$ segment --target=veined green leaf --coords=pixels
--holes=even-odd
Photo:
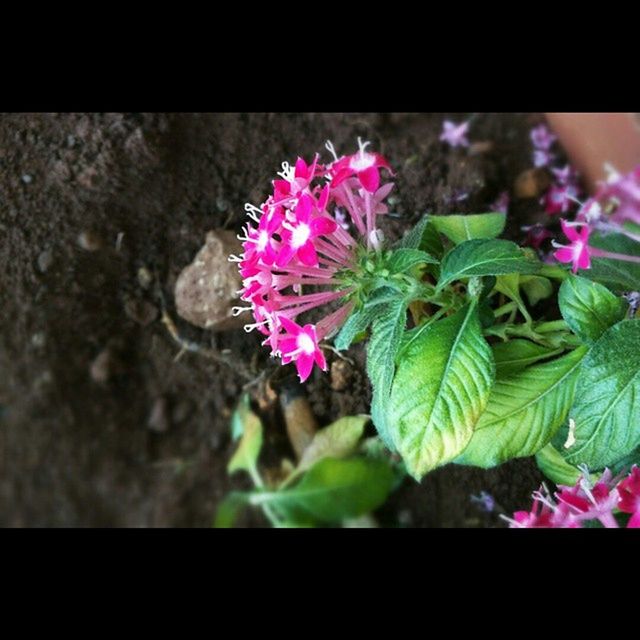
[[[438,231],[446,236],[456,244],[459,244],[467,240],[478,239],[496,238],[501,234],[505,227],[506,215],[501,213],[486,213],[480,214],[434,216],[430,216],[430,221]]]
[[[549,442],[566,418],[572,404],[579,367],[588,348],[582,347],[554,361],[529,367],[510,377],[498,379],[493,387],[486,409],[478,421],[469,444],[456,462],[486,468],[495,466],[513,458],[533,455]]]
[[[561,314],[573,332],[586,342],[591,343],[596,342],[606,330],[624,318],[627,305],[624,300],[615,296],[604,286],[581,277],[571,276],[561,284],[558,298]]]
[[[617,260],[606,258],[592,258],[590,269],[582,271],[581,275],[589,279],[603,284],[615,291],[640,290],[640,263]],[[612,252],[625,254],[640,257],[640,243],[636,242],[623,234],[615,234],[601,235],[595,232],[590,239],[590,245],[597,248]]]
[[[476,304],[472,303],[448,318],[437,321],[429,327],[404,351],[393,384],[387,415],[387,423],[390,434],[405,462],[408,472],[417,479],[433,469],[452,460],[462,451],[471,438],[474,426],[486,405],[494,378],[494,367],[491,350],[482,335]]]
[[[523,275],[521,274],[519,279],[521,288],[524,292],[531,306],[535,306],[540,300],[547,299],[552,295],[554,290],[552,282],[546,277],[534,275]]]
[[[540,269],[540,262],[511,241],[497,239],[487,240],[468,240],[452,249],[444,258],[441,267],[441,276],[437,287],[441,288],[452,281],[473,276],[496,275],[515,273],[533,274]]]
[[[500,342],[492,346],[496,368],[496,378],[502,378],[509,377],[531,365],[541,360],[548,359],[562,352],[563,348],[553,349],[539,345],[528,340],[520,339],[514,339],[507,342]]]
[[[246,394],[241,400],[232,418],[232,429],[240,430],[241,434],[241,438],[238,446],[228,465],[227,470],[230,474],[239,470],[243,470],[251,472],[255,469],[257,461],[263,442],[263,427],[260,419],[251,409]]]
[[[304,475],[298,484],[290,488],[276,492],[254,494],[251,500],[252,504],[271,503],[295,521],[311,517],[324,523],[334,523],[346,518],[356,517],[374,510],[383,504],[390,492],[394,481],[394,475],[390,465],[378,459],[363,457],[355,457],[346,459],[323,458],[315,463]]]
[[[345,416],[328,426],[321,429],[315,434],[313,439],[304,452],[298,466],[298,470],[306,470],[319,460],[326,457],[342,458],[354,453],[363,434],[365,425],[369,420],[369,416],[364,415]]]
[[[402,336],[406,323],[406,305],[404,301],[398,301],[387,308],[386,312],[375,320],[372,327],[372,332],[367,351],[367,372],[372,384],[373,392],[371,409],[372,413],[372,419],[382,439],[389,448],[394,449],[392,440],[389,435],[385,413],[395,371],[395,358],[400,346]]]
[[[565,460],[557,449],[550,442],[539,451],[535,455],[537,465],[547,478],[556,484],[568,486],[574,486],[582,474],[578,468],[570,464]],[[590,474],[592,479],[596,481],[598,474]]]
[[[436,264],[439,262],[423,250],[408,248],[402,248],[393,251],[386,265],[391,273],[403,273],[420,264]]]
[[[570,464],[585,463],[591,469],[601,469],[623,458],[640,445],[640,319],[622,321],[607,330],[593,346],[584,361],[577,387],[575,400],[569,416],[575,421],[575,443],[562,453]]]

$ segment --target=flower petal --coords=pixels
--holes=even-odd
[[[298,357],[295,362],[301,382],[305,382],[309,377],[312,371],[314,362],[314,356],[301,353]]]
[[[373,166],[358,173],[358,177],[362,185],[368,192],[373,193],[378,189],[380,180],[379,171],[375,166]]]
[[[310,267],[318,266],[318,259],[315,247],[311,241],[308,241],[298,249],[298,257],[303,264]]]
[[[333,233],[337,228],[337,223],[333,219],[326,217],[319,217],[312,220],[311,224],[311,228],[313,236],[326,235]]]

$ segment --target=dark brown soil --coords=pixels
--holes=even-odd
[[[438,141],[443,114],[203,114],[18,114],[0,118],[0,456],[0,526],[210,526],[217,502],[231,488],[244,486],[242,478],[229,480],[224,470],[231,451],[228,418],[246,380],[237,368],[188,353],[175,361],[178,351],[159,319],[159,289],[171,308],[174,279],[200,248],[209,229],[224,226],[238,231],[244,220],[244,202],[261,203],[281,162],[321,150],[329,137],[342,152],[353,148],[358,135],[371,140],[398,170],[395,211],[401,216],[387,221],[387,236],[398,236],[426,211],[442,213],[484,211],[530,162],[528,132],[535,115],[478,115],[473,124],[472,140],[493,142],[493,149],[473,157],[444,148]],[[483,518],[469,496],[488,490],[507,511],[522,507],[541,478],[531,461],[516,461],[490,472],[450,466],[431,474],[420,485],[408,480],[378,516],[383,524],[409,526],[495,526],[496,520]],[[332,390],[328,376],[316,372],[308,384],[311,403],[321,425],[343,414],[368,411],[369,389],[362,369],[363,353],[356,347],[349,386],[341,391]],[[215,335],[178,323],[187,338],[228,350],[257,376],[269,360],[256,335],[239,331]],[[511,208],[511,234],[525,221],[526,205]],[[282,442],[283,426],[270,421],[268,444]],[[242,521],[249,526],[264,523],[253,514]],[[470,194],[464,201],[454,201],[463,191]]]

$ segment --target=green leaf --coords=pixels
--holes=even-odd
[[[393,251],[386,265],[391,273],[403,273],[420,264],[436,264],[439,262],[427,253],[418,249],[404,248]]]
[[[552,443],[548,443],[547,445],[537,452],[535,456],[538,467],[545,475],[549,479],[556,484],[560,484],[568,486],[573,486],[583,473],[576,467],[567,462],[553,445]]]
[[[539,261],[512,242],[505,240],[493,240],[472,240],[464,242],[454,248],[444,257],[441,267],[441,277],[437,287],[441,288],[452,281],[473,276],[496,275],[515,273],[533,274],[541,267]]]
[[[294,487],[280,491],[253,495],[252,504],[270,503],[296,519],[304,519],[305,515],[326,523],[334,523],[346,518],[356,517],[372,511],[384,503],[391,490],[394,480],[394,474],[389,464],[377,459],[362,457],[345,459],[323,458],[311,467]]]
[[[582,272],[583,277],[602,283],[616,292],[640,289],[640,263],[636,263],[606,258],[591,258],[591,268]],[[640,257],[640,244],[622,234],[601,235],[596,233],[591,236],[590,245],[597,248],[616,253],[620,253]]]
[[[509,377],[531,365],[541,360],[547,359],[562,352],[563,348],[551,349],[523,339],[514,339],[510,341],[498,343],[492,346],[496,368],[496,378],[502,378]]]
[[[591,469],[601,469],[623,458],[640,444],[640,319],[622,321],[607,330],[593,346],[583,365],[577,387],[575,400],[569,416],[575,421],[575,443],[563,453],[568,462],[575,464],[585,463]]]
[[[216,516],[213,525],[216,528],[229,528],[233,527],[241,510],[248,504],[250,493],[232,492],[223,499],[219,504],[216,512]]]
[[[464,448],[471,438],[474,426],[486,405],[494,377],[494,366],[490,347],[483,338],[476,305],[471,303],[452,316],[434,323],[404,350],[392,388],[387,417],[388,427],[392,438],[403,458],[410,474],[418,479],[431,470],[454,459]]]
[[[367,415],[342,417],[330,425],[316,432],[313,439],[304,452],[298,466],[298,470],[306,470],[319,460],[326,457],[342,458],[354,453],[364,433],[364,428],[369,419]]]
[[[586,342],[591,343],[596,342],[606,330],[624,318],[627,306],[625,302],[610,292],[606,287],[581,277],[571,276],[562,283],[559,291],[558,300],[562,316],[574,333]]]
[[[438,231],[442,233],[456,244],[459,244],[467,240],[478,239],[496,238],[501,234],[504,229],[506,220],[506,215],[501,213],[486,213],[484,214],[479,214],[436,216],[431,216],[430,221]]]
[[[250,409],[248,397],[246,394],[241,400],[232,418],[232,429],[240,430],[241,434],[241,438],[237,448],[227,467],[227,471],[231,474],[239,470],[243,470],[251,473],[255,470],[257,461],[263,442],[263,429],[261,421],[257,415]]]
[[[419,249],[426,229],[429,224],[429,216],[425,216],[396,244],[397,248],[404,248]]]
[[[519,279],[521,288],[524,292],[531,306],[535,306],[540,300],[547,299],[552,295],[554,290],[552,282],[548,278],[534,275],[520,275]]]
[[[398,301],[388,307],[385,314],[375,320],[372,327],[372,332],[367,351],[367,372],[372,384],[373,392],[371,409],[373,421],[382,439],[388,447],[393,449],[393,443],[388,433],[387,423],[385,417],[386,408],[395,371],[395,358],[400,346],[401,340],[406,323],[406,304],[402,301]]]
[[[498,379],[493,388],[486,409],[478,421],[468,446],[455,462],[486,468],[495,466],[513,458],[533,455],[549,442],[566,418],[573,400],[575,386],[581,361],[587,351],[587,347],[581,347],[570,353],[550,362],[529,367],[510,377]]]

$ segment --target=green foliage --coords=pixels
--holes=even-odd
[[[534,274],[540,269],[540,263],[536,259],[512,242],[505,240],[478,240],[466,241],[452,249],[444,258],[441,265],[441,275],[438,285],[439,289],[454,281],[473,276],[498,275],[515,273]]]
[[[487,213],[483,214],[477,214],[437,216],[432,216],[429,218],[435,229],[446,236],[457,245],[467,240],[480,239],[496,238],[501,234],[504,229],[506,220],[506,215],[502,213]]]
[[[505,378],[509,377],[523,369],[542,360],[548,359],[562,352],[562,348],[554,349],[534,343],[528,340],[522,339],[514,339],[508,342],[500,342],[492,346],[496,368],[496,378]]]
[[[530,366],[508,377],[499,378],[494,385],[485,411],[478,421],[470,442],[457,462],[486,468],[494,466],[513,458],[533,455],[548,443],[566,418],[572,403],[578,370],[587,349],[582,347],[562,357],[547,363]]]
[[[256,463],[262,447],[263,439],[263,427],[259,418],[250,408],[248,395],[244,395],[232,417],[232,435],[240,436],[240,441],[235,453],[229,462],[227,469],[230,474],[242,469],[252,474],[256,467]]]
[[[549,443],[534,455],[539,468],[545,475],[549,479],[556,484],[568,486],[574,486],[582,474],[581,470],[567,462],[553,444]],[[596,480],[598,474],[592,474],[591,479]]]
[[[581,277],[571,276],[562,283],[559,291],[558,300],[562,316],[572,330],[587,343],[592,343],[598,340],[607,329],[624,318],[627,306],[623,299],[617,297],[604,286]]]
[[[631,290],[637,290],[640,286],[640,263],[636,263],[606,258],[595,258],[591,259],[591,268],[580,273],[585,277],[605,285],[614,291],[621,292]],[[591,246],[611,252],[640,257],[640,243],[636,242],[625,235],[617,234],[601,235],[597,233],[591,235],[590,242]]]
[[[601,469],[615,463],[629,454],[640,445],[640,360],[639,352],[640,342],[640,319],[622,321],[605,331],[591,349],[582,366],[576,390],[575,400],[569,416],[575,421],[575,443],[562,453],[566,460],[572,464],[584,463],[591,469]]]
[[[393,385],[386,417],[391,439],[403,457],[409,473],[418,479],[431,470],[455,458],[464,448],[471,438],[474,426],[486,405],[494,376],[494,367],[491,350],[482,336],[476,305],[472,303],[450,317],[433,324],[405,349]]]
[[[387,267],[391,273],[402,273],[422,264],[436,264],[439,262],[426,252],[418,249],[404,248],[393,252],[390,258],[387,262]]]

